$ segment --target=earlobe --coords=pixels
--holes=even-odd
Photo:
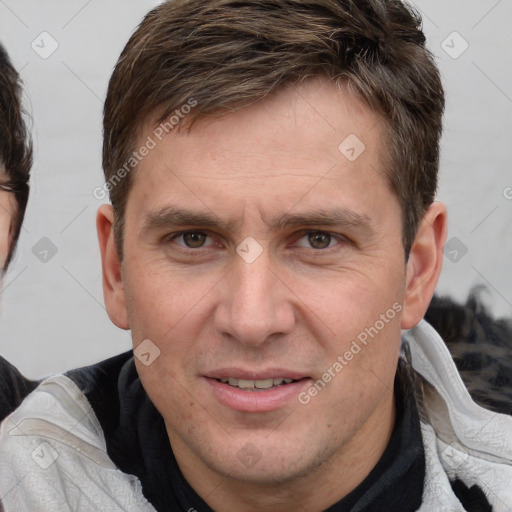
[[[429,207],[420,224],[410,253],[406,268],[406,287],[401,329],[410,329],[419,323],[424,316],[435,290],[442,267],[443,257],[443,247],[446,241],[447,229],[447,215],[445,206],[439,202],[435,202]]]
[[[113,213],[112,206],[105,204],[98,209],[96,222],[98,239],[99,243],[102,261],[102,275],[104,298],[107,311],[112,322],[121,329],[130,329],[126,307],[126,303],[123,280],[122,279],[121,264],[114,238],[113,221]]]

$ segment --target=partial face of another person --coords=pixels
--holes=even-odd
[[[138,373],[148,394],[164,418],[171,443],[185,475],[193,482],[197,467],[247,483],[271,485],[288,482],[337,467],[341,461],[352,460],[356,472],[370,451],[383,451],[393,425],[393,388],[402,328],[412,327],[423,316],[413,298],[414,281],[422,269],[423,261],[406,262],[402,241],[401,208],[384,175],[385,157],[384,126],[378,116],[353,95],[325,81],[316,79],[285,89],[255,105],[221,117],[200,119],[189,131],[171,132],[139,163],[127,201],[122,264],[116,259],[109,206],[100,210],[98,223],[104,262],[106,300],[110,316],[119,327],[131,329],[135,348],[144,341],[145,357],[136,360]],[[148,123],[140,135],[140,146],[152,135],[155,123]]]
[[[13,193],[0,189],[0,269],[4,268],[10,252],[12,244],[12,236],[11,232],[13,219],[15,215],[17,206],[15,198]],[[0,184],[5,172],[0,164]]]

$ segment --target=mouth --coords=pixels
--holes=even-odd
[[[223,377],[219,379],[214,379],[219,382],[241,390],[250,392],[259,391],[264,391],[277,388],[278,387],[296,382],[302,379],[294,379],[286,377],[282,377],[254,380],[244,379],[240,379],[232,377]]]
[[[227,368],[204,376],[209,389],[217,401],[231,409],[242,412],[265,412],[274,411],[293,404],[297,399],[298,394],[311,382],[311,378],[301,373],[276,369],[259,372],[245,371]]]

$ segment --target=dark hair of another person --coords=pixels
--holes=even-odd
[[[20,232],[28,200],[30,171],[32,164],[32,145],[23,114],[21,103],[22,90],[19,75],[12,65],[10,60],[4,48],[0,44],[0,171],[0,189],[8,191],[13,193],[16,201],[16,210],[11,223],[9,252],[5,266],[9,264]]]
[[[449,297],[434,296],[424,318],[437,330],[445,341],[457,366],[462,379],[473,398],[479,405],[504,414],[512,414],[512,318],[494,319],[479,297],[485,288],[475,288],[469,296],[465,304],[458,304]]]

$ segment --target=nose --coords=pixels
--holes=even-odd
[[[254,262],[248,263],[235,254],[232,268],[223,284],[222,297],[215,311],[215,326],[219,334],[230,337],[247,346],[258,346],[279,335],[284,335],[292,332],[295,324],[295,313],[293,303],[293,294],[281,280],[277,271],[270,266],[271,261],[267,250]]]

